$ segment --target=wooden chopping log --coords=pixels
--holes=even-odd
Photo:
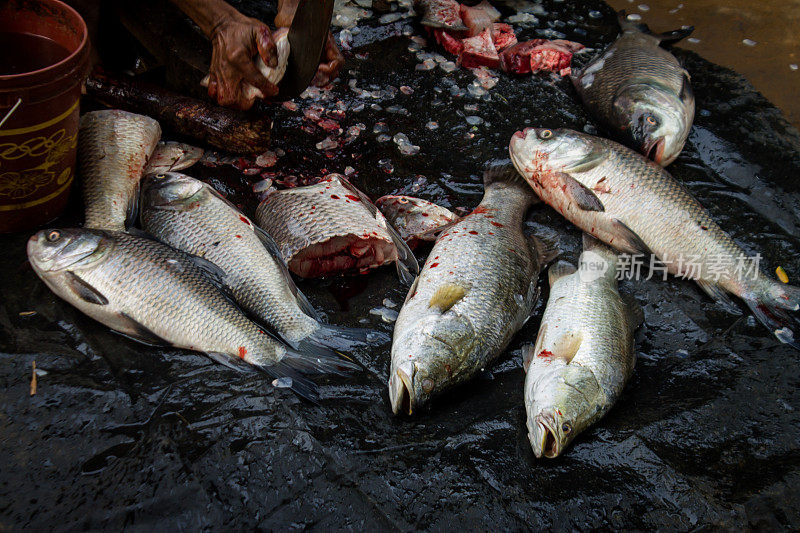
[[[89,77],[86,83],[87,94],[108,106],[150,116],[158,120],[162,127],[210,145],[225,151],[240,154],[251,154],[265,151],[269,146],[272,123],[273,119],[221,107],[209,102],[181,95],[152,84],[128,78],[113,78],[97,71]]]

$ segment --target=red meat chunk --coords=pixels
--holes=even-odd
[[[492,28],[492,36],[495,47],[498,52],[503,50],[517,43],[517,39],[511,26],[503,23],[493,23]]]
[[[477,36],[500,18],[500,12],[495,9],[487,0],[485,0],[473,7],[461,5],[460,10],[461,19],[468,28],[470,36]]]
[[[460,62],[463,67],[470,68],[485,66],[492,68],[497,68],[500,62],[500,58],[494,45],[490,29],[487,28],[477,36],[468,38],[463,40],[463,48],[460,55]]]

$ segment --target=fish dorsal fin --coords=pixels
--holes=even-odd
[[[621,298],[625,306],[625,310],[631,323],[633,326],[633,330],[637,329],[644,321],[644,313],[642,308],[632,295],[625,294],[621,294]]]
[[[588,188],[566,173],[561,172],[556,175],[562,183],[564,194],[568,196],[571,201],[584,211],[594,211],[601,212],[605,210],[604,206],[598,197]]]
[[[441,313],[444,313],[450,309],[466,295],[466,289],[456,284],[445,284],[437,289],[434,294],[430,299],[428,307],[433,308],[435,307],[439,309]]]
[[[526,236],[527,237],[531,250],[537,258],[542,269],[554,260],[560,255],[560,251],[556,248],[546,243],[541,239],[531,234]]]
[[[299,289],[293,279],[286,263],[274,240],[268,233],[258,226],[251,223],[253,229],[255,233],[259,238],[266,249],[278,266],[281,273],[291,292],[295,297],[300,308],[305,314],[318,321],[320,317],[307,298]]]
[[[623,32],[636,31],[646,34],[658,40],[661,45],[669,46],[689,36],[694,30],[694,26],[687,26],[671,31],[660,33],[655,33],[650,29],[648,25],[642,22],[635,22],[628,19],[627,14],[625,10],[621,10],[617,14],[620,27]]]
[[[413,283],[420,270],[416,258],[407,243],[402,239],[397,231],[383,215],[369,198],[342,176],[335,176],[339,183],[354,195],[357,196],[368,211],[389,234],[398,253],[398,258],[396,262],[396,266],[398,274],[402,283],[409,285]]]
[[[560,261],[550,267],[548,271],[548,281],[551,288],[555,282],[559,279],[566,276],[571,275],[577,271],[576,267],[567,261]]]
[[[97,305],[108,305],[108,299],[99,291],[72,271],[66,271],[66,278],[67,284],[74,294],[75,294],[82,300],[89,303]]]

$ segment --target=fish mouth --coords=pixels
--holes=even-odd
[[[548,458],[555,458],[560,454],[561,450],[560,444],[556,432],[553,428],[555,427],[555,421],[552,417],[545,414],[538,414],[534,420],[536,431],[530,433],[530,438],[533,445],[533,451],[537,458],[545,457]]]
[[[399,366],[392,375],[389,382],[389,389],[390,401],[393,413],[397,415],[401,413],[412,415],[415,404],[415,399],[413,389],[414,366],[412,362],[408,361]]]
[[[661,164],[664,159],[664,154],[666,145],[666,141],[665,137],[659,137],[646,143],[644,147],[644,152],[646,157],[659,164]]]

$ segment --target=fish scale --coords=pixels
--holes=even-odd
[[[499,355],[529,316],[537,295],[535,282],[543,262],[543,248],[522,233],[522,224],[526,210],[535,201],[528,188],[518,176],[505,180],[487,184],[485,195],[478,208],[448,229],[437,239],[417,280],[408,295],[395,324],[389,387],[394,412],[411,412],[431,397],[473,376]]]
[[[79,170],[83,183],[83,194],[86,210],[85,227],[120,231],[125,229],[126,221],[133,212],[138,193],[139,182],[148,159],[155,149],[161,135],[161,130],[158,122],[149,117],[118,110],[103,110],[85,113],[81,118],[78,141],[78,158]]]
[[[295,343],[306,338],[319,328],[317,321],[302,311],[298,304],[295,288],[281,260],[269,252],[251,221],[204,183],[176,173],[146,178],[142,198],[142,227],[163,242],[178,249],[207,259],[224,271],[226,283],[239,305],[261,319],[288,342]],[[160,205],[159,191],[162,186],[174,188],[186,187],[184,196],[170,205]]]

